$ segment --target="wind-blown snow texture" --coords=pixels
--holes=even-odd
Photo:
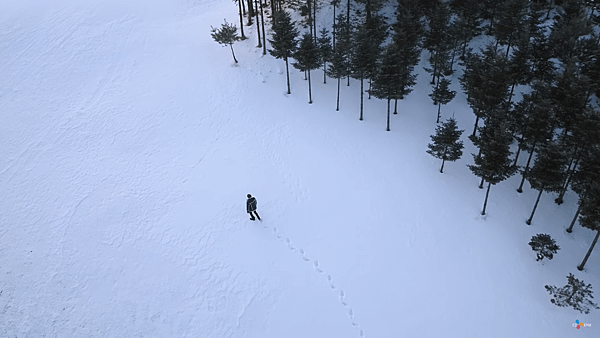
[[[299,72],[292,70],[292,95],[285,95],[285,65],[256,49],[255,27],[244,27],[249,39],[234,45],[240,63],[234,67],[230,51],[210,39],[210,25],[219,26],[224,18],[239,25],[235,3],[212,0],[90,1],[4,1],[0,15],[0,337],[482,337],[599,337],[600,311],[586,315],[550,304],[544,284],[563,286],[570,271],[600,292],[599,253],[594,251],[583,273],[576,270],[592,239],[592,232],[577,226],[571,236],[565,232],[576,207],[576,194],[567,193],[565,205],[555,205],[551,194],[544,194],[531,227],[525,224],[537,192],[516,193],[519,176],[491,188],[488,216],[480,216],[484,193],[466,166],[475,150],[464,134],[465,156],[438,173],[440,162],[425,153],[435,127],[436,107],[430,102],[427,76],[421,74],[414,92],[399,104],[399,114],[392,116],[391,132],[385,132],[385,101],[366,100],[364,121],[358,121],[358,83],[342,87],[340,112],[335,111],[335,80],[322,85],[318,71],[313,72],[313,105],[307,105],[307,84]],[[540,264],[527,244],[535,233],[549,233],[561,248],[554,260]],[[474,118],[461,94],[443,110],[443,120],[454,112],[462,129],[471,130]],[[250,222],[245,211],[245,194],[256,195],[262,222]],[[577,319],[593,325],[576,331],[571,324]]]

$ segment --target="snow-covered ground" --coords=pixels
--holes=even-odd
[[[436,107],[431,105],[427,75],[421,74],[414,92],[398,105],[399,114],[392,116],[391,132],[385,132],[385,101],[365,100],[365,121],[358,121],[358,82],[342,87],[340,112],[335,111],[335,82],[322,83],[322,71],[313,72],[313,105],[308,105],[307,84],[296,70],[291,71],[292,95],[285,95],[285,65],[256,48],[255,26],[243,28],[250,39],[234,45],[239,64],[234,66],[229,48],[223,48],[210,39],[210,26],[219,26],[224,18],[239,25],[235,4],[230,1],[202,0],[4,1],[0,6],[0,290],[0,337],[379,337],[600,337],[600,310],[586,315],[550,304],[544,284],[564,286],[569,272],[593,285],[596,295],[600,295],[600,254],[595,250],[582,273],[576,270],[594,235],[577,225],[572,235],[564,231],[576,211],[576,195],[570,191],[560,207],[545,193],[531,226],[526,225],[537,192],[516,193],[519,175],[491,188],[487,216],[480,216],[485,191],[477,188],[479,181],[467,168],[475,151],[467,137],[475,120],[461,93],[443,111],[443,119],[454,113],[464,133],[465,155],[457,163],[447,163],[444,174],[438,173],[440,162],[425,153],[435,126]],[[561,248],[554,260],[539,263],[527,243],[537,233],[549,233]],[[245,212],[246,193],[256,195],[262,222],[251,222]],[[593,326],[577,330],[571,324],[578,319]]]

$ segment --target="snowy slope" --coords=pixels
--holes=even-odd
[[[307,87],[301,73],[291,71],[292,95],[285,95],[285,64],[257,50],[254,27],[243,27],[250,39],[234,45],[239,64],[234,66],[229,48],[222,48],[209,38],[210,26],[219,26],[224,18],[238,24],[236,8],[230,1],[186,0],[47,2],[4,2],[0,17],[0,142],[0,337],[560,337],[597,337],[600,333],[600,311],[586,315],[550,304],[544,284],[563,286],[570,271],[600,292],[599,255],[594,251],[583,273],[575,270],[591,242],[593,233],[578,226],[570,236],[565,231],[576,208],[576,196],[570,192],[562,206],[554,205],[552,196],[545,193],[531,226],[524,225],[536,197],[533,191],[517,194],[518,176],[491,188],[487,217],[479,215],[485,193],[467,167],[474,149],[465,136],[465,156],[438,173],[440,163],[424,152],[435,124],[436,107],[430,103],[427,76],[421,74],[414,92],[399,105],[399,114],[392,117],[392,131],[385,133],[385,101],[366,100],[364,121],[358,121],[358,82],[342,88],[340,112],[335,111],[335,82],[321,83],[322,71],[313,72],[313,105],[308,105]],[[540,264],[526,243],[536,233],[549,233],[561,247],[554,260]],[[461,94],[442,111],[444,119],[454,112],[466,135],[472,130],[473,116]],[[245,194],[256,195],[262,222],[250,222],[245,211]],[[576,331],[571,324],[577,319],[593,326]]]

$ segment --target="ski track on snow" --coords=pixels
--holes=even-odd
[[[341,304],[345,309],[346,313],[350,320],[352,326],[359,331],[359,337],[365,337],[364,331],[355,319],[354,310],[345,298],[346,294],[344,290],[339,288],[334,284],[332,276],[322,269],[318,260],[313,260],[307,257],[306,258],[306,253],[303,249],[294,247],[290,238],[286,237],[278,232],[277,227],[272,227],[262,224],[263,229],[271,230],[271,233],[280,241],[286,243],[288,249],[296,253],[306,262],[310,262],[316,272],[326,277],[332,291],[336,293]]]

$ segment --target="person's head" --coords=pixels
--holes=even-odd
[[[252,197],[251,194],[247,194],[247,198],[251,198]]]

